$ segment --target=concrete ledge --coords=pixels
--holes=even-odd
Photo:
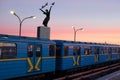
[[[42,26],[38,26],[37,31],[37,38],[42,39],[50,39],[50,28],[48,27]]]

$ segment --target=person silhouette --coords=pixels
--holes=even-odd
[[[44,19],[42,24],[46,27],[47,27],[47,25],[50,19],[50,14],[52,6],[51,6],[49,10],[47,8],[45,11],[41,9],[43,8],[40,9],[43,13],[44,14],[46,15],[45,19]]]

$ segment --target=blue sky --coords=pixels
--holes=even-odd
[[[5,34],[18,35],[19,23],[17,18],[13,15],[9,14],[10,9],[11,10],[14,10],[22,19],[26,17],[31,16],[33,15],[37,17],[35,20],[30,20],[30,19],[23,22],[22,29],[22,35],[25,36],[36,36],[36,30],[37,26],[41,26],[44,18],[45,17],[39,9],[43,5],[47,2],[49,3],[49,6],[46,8],[50,8],[49,7],[52,2],[55,2],[55,4],[51,12],[51,19],[49,23],[49,27],[51,27],[51,39],[62,39],[73,40],[73,28],[72,30],[71,26],[79,27],[83,27],[84,29],[84,31],[79,31],[77,34],[77,40],[80,41],[86,41],[101,42],[116,43],[120,44],[120,35],[119,37],[120,29],[120,0],[0,0],[0,34]],[[68,36],[68,38],[64,37],[67,36]]]

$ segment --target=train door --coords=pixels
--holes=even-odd
[[[111,60],[112,58],[112,47],[108,47],[108,60]]]
[[[100,49],[99,47],[95,47],[94,50],[95,62],[98,62],[99,61],[99,57]]]
[[[80,61],[81,53],[80,55],[81,50],[80,46],[74,46],[73,49],[73,53],[74,59],[73,57],[74,63],[73,65],[76,66],[80,65]]]
[[[42,54],[42,45],[40,44],[29,44],[28,47],[28,56],[27,60],[29,65],[28,71],[26,72],[40,71],[42,67],[41,68],[42,62],[41,64]]]
[[[120,60],[120,48],[118,48],[118,57]]]

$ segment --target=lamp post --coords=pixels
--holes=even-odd
[[[21,19],[14,11],[10,11],[10,13],[16,16],[19,20],[19,36],[21,36],[21,29],[23,21],[27,19],[31,18],[35,19],[37,17],[33,16],[27,17],[21,20]]]
[[[73,25],[72,27],[74,30],[74,41],[76,41],[76,35],[77,31],[82,30],[84,29],[82,28],[80,28],[76,29]]]

